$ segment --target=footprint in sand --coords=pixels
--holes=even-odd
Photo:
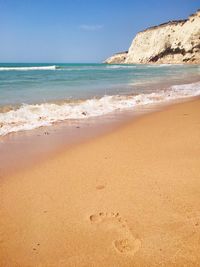
[[[101,184],[99,185],[97,185],[96,188],[97,190],[101,190],[105,188],[105,185]]]
[[[130,239],[127,239],[115,240],[113,243],[116,250],[121,253],[127,254],[131,254],[133,255],[140,249],[141,245],[141,241],[139,239],[135,239],[134,238]]]
[[[102,225],[105,227],[111,228],[115,228],[116,229],[118,234],[121,238],[117,239],[113,241],[113,245],[116,251],[119,253],[126,255],[128,254],[133,255],[139,250],[141,246],[141,242],[140,239],[136,239],[132,234],[127,224],[126,220],[125,220],[121,217],[119,213],[107,213],[101,212],[96,214],[92,214],[89,218],[91,223],[97,225]]]

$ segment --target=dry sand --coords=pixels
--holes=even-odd
[[[113,132],[69,149],[29,170],[7,178],[1,177],[0,188],[1,205],[0,212],[0,267],[84,267],[173,266],[200,266],[200,99],[190,102],[173,105],[165,110],[144,116],[124,126]]]

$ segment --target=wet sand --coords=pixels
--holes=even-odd
[[[97,267],[168,266],[200,266],[200,260],[200,99],[189,102],[173,105],[162,111],[145,115],[113,131],[58,153],[53,157],[27,170],[8,177],[1,177],[0,188],[0,266],[7,267],[33,267],[37,266],[58,267]]]

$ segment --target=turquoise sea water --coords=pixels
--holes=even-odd
[[[57,121],[72,119],[78,119],[103,115],[116,110],[121,110],[129,108],[134,108],[138,105],[145,105],[157,102],[168,101],[172,99],[198,95],[200,91],[198,80],[200,69],[200,65],[116,65],[94,64],[37,64],[39,63],[32,64],[0,64],[0,135],[4,135],[11,132],[31,129],[46,125],[50,125]]]

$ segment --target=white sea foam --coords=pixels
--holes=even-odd
[[[138,67],[136,65],[132,66],[134,65],[107,65],[105,66],[104,66],[100,68],[95,66],[91,66],[81,67],[80,68],[76,66],[74,67],[57,67],[56,70],[63,71],[84,71],[93,70],[91,71],[98,70],[96,71],[101,70],[120,69],[134,69]]]
[[[138,66],[133,65],[135,66],[131,65],[108,65],[107,64],[106,69],[133,69],[137,67]]]
[[[86,118],[104,115],[119,110],[133,109],[139,106],[160,103],[181,98],[182,98],[200,95],[200,82],[197,83],[180,85],[175,85],[167,89],[148,94],[141,94],[133,96],[121,96],[117,95],[111,96],[105,96],[99,99],[89,99],[82,102],[75,103],[54,104],[48,103],[32,105],[24,104],[16,110],[11,110],[0,114],[0,135],[5,135],[9,133],[25,130],[29,130],[43,126],[49,126],[56,122],[71,119],[84,119]]]
[[[149,68],[155,68],[170,67],[178,66],[182,66],[185,64],[173,64],[167,63],[169,64],[155,64],[145,65]]]
[[[54,65],[50,66],[35,66],[27,67],[29,66],[25,67],[0,67],[0,71],[22,71],[37,70],[55,70],[56,68],[56,66]]]

